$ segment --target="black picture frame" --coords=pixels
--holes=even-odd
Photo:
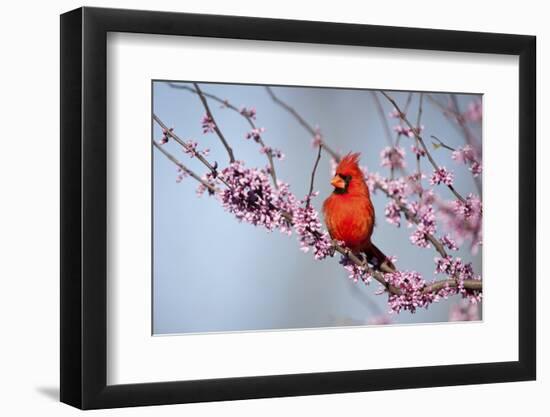
[[[335,393],[533,380],[536,376],[536,117],[536,38],[531,36],[272,19],[96,8],[85,7],[61,15],[61,200],[61,401],[82,409],[90,409]],[[106,261],[107,232],[106,53],[107,32],[121,32],[277,41],[514,55],[519,56],[519,202],[519,361],[508,362],[266,376],[119,385],[107,385],[107,308]]]

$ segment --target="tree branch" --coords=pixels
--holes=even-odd
[[[403,114],[407,114],[411,103],[412,101],[413,93],[411,92],[409,92],[405,105],[403,109]],[[396,137],[395,146],[398,146],[402,135],[398,133]],[[402,125],[403,120],[400,118],[399,118],[399,123],[401,127]]]
[[[376,188],[380,190],[389,198],[393,199],[400,209],[404,214],[408,220],[416,224],[419,224],[419,220],[417,216],[412,213],[403,203],[393,196],[388,193],[379,183],[376,183]],[[423,233],[426,237],[434,247],[439,254],[444,258],[448,256],[448,255],[444,247],[439,240],[429,233]]]
[[[189,152],[191,153],[211,171],[214,176],[218,178],[224,183],[228,185],[226,181],[222,178],[218,176],[217,168],[217,164],[212,164],[203,156],[200,153],[196,152],[180,138],[170,129],[169,129],[165,123],[160,120],[160,118],[153,113],[153,119],[163,130],[167,135],[171,137],[180,145]]]
[[[420,135],[417,128],[413,127],[412,125],[401,110],[393,98],[383,91],[380,92],[391,102],[395,109],[399,114],[401,119],[406,123],[409,128],[413,133],[415,137],[421,145],[434,169],[437,171],[440,169],[438,165],[432,156],[423,139]],[[463,203],[466,203],[466,201],[456,190],[452,185],[446,185],[449,189],[455,196],[458,199]]]
[[[453,100],[455,110],[446,107],[433,97],[431,95],[427,95],[430,102],[440,109],[447,119],[450,120],[449,114],[453,117],[458,124],[458,126],[454,123],[450,124],[457,129],[461,130],[465,138],[466,143],[470,145],[475,150],[479,158],[481,155],[481,148],[477,145],[472,146],[473,142],[479,143],[479,139],[474,136],[468,128],[465,122],[464,118],[460,112],[459,114],[458,103],[453,94],[450,99]],[[477,189],[480,196],[482,195],[482,187],[481,183],[480,178],[474,176],[473,178]]]
[[[431,135],[430,137],[438,142],[440,146],[444,148],[453,152],[456,150],[456,149],[448,145],[441,140],[437,137],[435,135]]]
[[[419,104],[417,119],[416,125],[419,130],[421,125],[421,120],[423,109],[423,93],[420,93]],[[419,176],[418,182],[422,181],[421,180],[420,173],[421,175],[421,169],[420,154],[416,153],[417,173]],[[416,145],[418,148],[419,142],[415,135]]]
[[[314,186],[315,176],[318,165],[321,158],[322,147],[319,144],[318,149],[318,151],[314,165],[311,175],[310,185],[308,194],[306,200],[306,207],[309,207]]]
[[[211,112],[208,104],[198,84],[197,83],[193,83],[196,91],[205,109],[207,115],[212,122],[214,130],[218,136],[220,140],[224,146],[229,156],[230,163],[235,162],[233,151],[218,126]]]
[[[266,90],[274,102],[283,108],[293,116],[304,129],[306,129],[314,138],[318,132],[308,123],[301,116],[295,109],[276,96],[275,94],[269,86],[265,86]],[[337,152],[332,149],[322,140],[319,145],[330,154],[332,158],[338,162],[340,161],[340,156]]]
[[[197,174],[183,164],[176,158],[155,141],[153,139],[153,145],[171,161],[177,166],[184,172],[206,187],[211,193],[215,193],[219,191],[215,186],[206,181]]]
[[[401,289],[388,284],[382,272],[370,268],[367,263],[358,258],[358,257],[347,249],[334,242],[334,247],[337,252],[347,257],[358,266],[365,269],[372,277],[386,288],[386,290],[395,295],[402,295]],[[456,288],[459,284],[458,280],[450,277],[449,279],[437,281],[424,287],[423,292],[424,293],[436,292],[445,288]],[[462,281],[464,288],[473,291],[482,291],[483,288],[482,281],[478,280],[469,279]],[[388,271],[392,273],[396,271]]]
[[[248,123],[252,129],[258,129],[252,118],[245,111],[244,113],[238,108],[227,100],[206,92],[201,91],[203,96],[211,99],[218,102],[227,108],[237,113],[243,117]],[[265,152],[270,168],[270,173],[274,186],[278,188],[277,178],[276,173],[272,151],[270,150]],[[198,95],[198,91],[188,86],[181,84],[171,83],[167,84],[172,88],[185,90]],[[264,149],[267,148],[265,143],[260,135],[258,135],[258,142]]]
[[[393,199],[399,207],[401,211],[405,214],[406,218],[416,224],[419,224],[419,219],[402,203],[397,199],[390,195],[381,185],[377,183],[377,188],[381,190],[389,198]],[[307,130],[311,129],[310,125],[305,120],[297,111],[276,97],[269,87],[265,87],[275,101],[292,113],[302,126],[306,127]],[[442,243],[434,236],[428,233],[425,233],[426,238],[434,247],[439,254],[444,258],[448,256],[448,255]],[[313,187],[314,171],[312,174],[312,182],[310,186],[310,194]],[[361,260],[357,259],[360,263],[355,262],[358,266],[362,266]],[[399,108],[394,105],[399,114],[402,114]],[[410,103],[410,94],[407,103],[407,107]],[[395,272],[390,269],[385,272]],[[409,122],[409,127],[412,127]],[[345,248],[341,249],[345,251]],[[382,91],[381,93],[385,95]]]
[[[464,135],[466,143],[471,145],[476,151],[480,151],[479,146],[475,145],[480,141],[475,136],[470,130],[466,124],[465,120],[459,109],[457,100],[455,95],[450,95],[450,98],[453,103],[453,107],[452,109],[448,107],[441,103],[430,94],[425,95],[431,103],[440,109],[440,110],[444,115],[447,119],[454,119],[458,124],[452,124],[456,129]]]
[[[478,143],[479,142],[474,136],[467,125],[464,116],[461,111],[458,101],[455,94],[450,94],[451,99],[455,112],[453,113],[457,121],[463,132],[466,142],[477,152],[480,157],[481,155],[481,148]]]
[[[401,289],[389,284],[383,274],[397,272],[382,263],[380,271],[372,269],[367,262],[362,260],[348,249],[342,246],[337,241],[332,241],[334,250],[350,259],[354,264],[363,269],[371,276],[386,288],[391,294],[402,295]],[[153,120],[171,137],[185,149],[192,153],[222,182],[229,187],[229,184],[221,177],[217,176],[217,163],[215,167],[201,155],[194,151],[171,130],[153,113]],[[154,146],[162,152],[170,161],[207,187],[209,190],[220,191],[211,184],[204,183],[204,180],[182,164],[174,157],[153,141]],[[426,292],[438,291],[446,287],[456,288],[459,284],[458,280],[452,278],[445,280],[441,280],[426,286],[423,291]],[[322,142],[318,147],[318,153],[311,176],[309,197],[313,191],[315,175],[321,155],[321,150],[324,149],[333,156],[328,147]],[[474,291],[482,291],[482,282],[477,280],[462,280],[464,288]],[[426,238],[433,244],[436,249],[443,257],[447,256],[443,245],[433,236],[426,234]],[[394,199],[407,218],[416,223],[420,220],[404,205],[401,202]],[[292,214],[282,211],[282,215],[292,224]],[[301,120],[308,126],[304,119],[292,109],[293,113],[298,116],[297,120]],[[394,198],[378,184],[376,185],[389,197]],[[197,87],[197,91],[201,99],[205,101],[204,97]],[[396,110],[400,112],[399,108],[395,104]],[[403,120],[412,128],[406,119]],[[419,136],[419,141],[423,142]]]

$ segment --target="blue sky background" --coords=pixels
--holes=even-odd
[[[367,324],[371,317],[387,311],[387,295],[374,295],[379,286],[376,282],[368,286],[350,281],[338,261],[339,257],[319,261],[300,251],[296,238],[241,223],[224,211],[218,202],[206,195],[200,198],[195,195],[197,183],[189,177],[176,183],[176,166],[155,148],[153,152],[154,189],[153,332],[157,334],[305,328]],[[294,87],[272,87],[276,94],[299,111],[310,124],[320,126],[327,143],[340,152],[359,151],[362,155],[361,162],[371,170],[388,174],[380,165],[379,151],[387,145],[384,128],[369,91]],[[310,175],[316,154],[311,145],[311,136],[285,111],[273,102],[262,86],[232,85],[203,83],[203,91],[225,98],[237,106],[255,107],[257,111],[256,125],[266,128],[263,138],[267,145],[284,151],[286,158],[276,166],[279,179],[290,183],[292,191],[301,199],[308,191]],[[223,167],[228,157],[215,134],[202,134],[201,121],[204,110],[197,96],[189,92],[172,88],[165,82],[155,81],[153,85],[153,111],[182,138],[198,140],[200,148],[209,147],[212,151],[208,158]],[[398,256],[398,268],[420,271],[427,280],[433,277],[435,250],[417,248],[409,243],[408,237],[412,230],[405,227],[398,228],[386,222],[383,215],[386,198],[377,193],[372,197],[378,218],[373,240],[386,254]],[[210,106],[218,124],[233,147],[237,159],[246,161],[247,166],[265,167],[266,159],[256,143],[243,139],[250,126],[241,116],[210,101]],[[434,134],[453,147],[464,146],[464,139],[435,106],[424,100],[422,123],[425,127],[425,139]],[[459,301],[457,296],[414,313],[402,312],[391,316],[394,323],[418,323],[447,321],[449,306]],[[453,162],[448,151],[441,149],[432,153],[440,165],[455,170],[455,186],[462,195],[477,193],[472,177],[465,167]],[[329,158],[324,154],[318,169],[315,188],[321,193],[313,202],[319,211],[323,200],[331,194]],[[198,160],[189,158],[171,141],[165,147],[194,171],[203,175],[205,170]],[[481,272],[481,251],[473,258],[467,248],[455,254],[473,263],[476,272]],[[407,167],[415,167],[415,160],[410,148],[412,139],[402,138],[401,142],[407,153]],[[464,111],[468,103],[481,96],[458,95],[459,104]],[[403,107],[409,93],[395,92],[391,96]],[[419,95],[414,94],[409,113],[415,121]],[[451,192],[440,186],[437,190],[441,196],[452,200]],[[156,140],[163,135],[156,124],[152,130]],[[386,115],[392,110],[391,105],[381,98]],[[447,102],[447,95],[434,95],[442,104]],[[481,128],[473,129],[480,137]]]

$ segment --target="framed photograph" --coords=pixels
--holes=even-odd
[[[536,375],[535,38],[530,36],[240,17],[93,8],[81,8],[61,15],[61,401],[85,409],[534,380]]]

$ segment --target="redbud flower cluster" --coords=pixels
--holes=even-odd
[[[354,282],[362,281],[366,284],[370,283],[372,279],[372,275],[363,267],[359,266],[350,259],[349,257],[344,255],[341,258],[339,262],[344,268],[348,273],[348,277]]]
[[[202,118],[201,125],[202,123],[203,134],[210,133],[214,133],[216,125],[212,118],[207,114],[205,114]]]
[[[477,158],[474,149],[469,145],[467,145],[454,151],[453,151],[451,156],[453,160],[466,165],[469,165],[469,169],[472,173],[474,177],[479,176],[482,172],[482,166]]]
[[[256,118],[256,109],[252,107],[251,108],[241,107],[239,111],[239,113],[245,117],[255,120]]]
[[[381,166],[390,168],[391,169],[397,169],[404,168],[406,164],[405,163],[405,152],[403,148],[399,147],[385,147],[380,154],[381,162]]]
[[[324,231],[320,221],[318,212],[307,202],[310,197],[301,203],[294,212],[294,225],[302,251],[307,252],[312,249],[315,259],[320,260],[332,255],[334,251],[331,238],[328,233]]]
[[[169,141],[170,135],[170,133],[172,133],[174,129],[173,128],[165,129],[163,127],[162,132],[162,136],[159,142],[160,142],[161,145],[165,144]]]
[[[433,185],[443,184],[449,186],[453,185],[454,178],[454,174],[446,169],[445,167],[439,167],[438,169],[434,170],[434,171],[430,180],[430,184]]]

